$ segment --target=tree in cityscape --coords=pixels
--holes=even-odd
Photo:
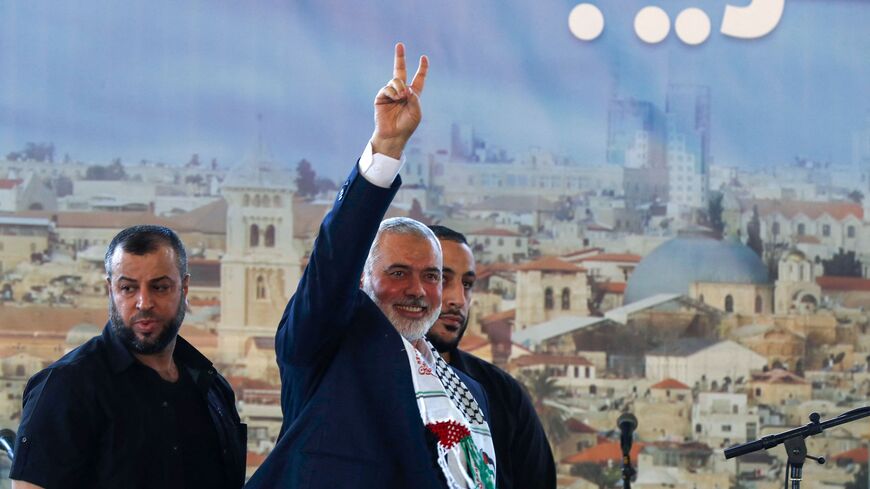
[[[416,220],[427,225],[431,223],[429,218],[425,214],[422,209],[422,206],[418,199],[414,198],[412,201],[412,205],[408,215],[409,218]]]
[[[96,165],[89,166],[86,171],[85,180],[97,180],[108,181],[125,180],[127,176],[122,164],[120,158],[115,158],[111,164],[106,166]]]
[[[577,476],[595,484],[601,489],[617,487],[617,483],[621,480],[621,468],[616,464],[610,467],[600,464],[592,462],[587,462],[573,465],[570,470],[571,475]]]
[[[317,177],[315,181],[315,187],[317,193],[327,192],[337,190],[337,185],[330,179],[326,177]]]
[[[864,195],[861,191],[857,190],[854,190],[848,194],[847,198],[852,201],[860,205],[863,201]]]
[[[725,225],[723,218],[723,207],[722,203],[723,199],[723,193],[716,191],[711,192],[711,196],[708,202],[707,215],[708,223],[711,229],[720,235],[724,235]]]
[[[304,197],[314,197],[317,193],[316,178],[316,174],[312,167],[311,163],[306,159],[303,159],[298,162],[296,170],[297,174],[295,181],[297,189],[297,195]]]
[[[198,153],[194,153],[186,165],[186,167],[199,167],[200,165],[200,161]]]
[[[532,400],[536,411],[541,421],[550,443],[554,447],[567,437],[568,433],[562,411],[548,404],[544,401],[553,401],[564,395],[564,389],[556,384],[557,380],[546,370],[529,370],[521,373],[519,377],[520,382],[524,385]]]
[[[763,258],[763,243],[761,239],[760,220],[757,206],[753,206],[753,214],[747,226],[747,241],[746,245],[756,253],[761,258]]]
[[[851,250],[847,252],[841,247],[839,251],[828,260],[822,260],[822,264],[824,269],[824,275],[828,276],[851,277],[862,277],[862,263],[856,256],[855,252]]]
[[[49,162],[54,162],[55,149],[54,144],[49,142],[45,143],[41,143],[27,142],[24,149],[19,151],[14,151],[7,154],[6,159],[10,161],[26,161]]]

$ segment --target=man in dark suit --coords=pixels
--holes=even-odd
[[[498,463],[497,482],[499,489],[556,489],[556,475],[554,459],[542,425],[526,392],[514,378],[499,368],[458,348],[467,326],[473,288],[476,278],[476,266],[473,254],[464,235],[444,226],[430,226],[442,246],[443,268],[442,308],[439,318],[429,331],[426,336],[450,365],[472,377],[482,385],[489,401],[491,416],[490,421]]]
[[[305,272],[282,317],[276,337],[276,353],[281,374],[283,423],[276,446],[249,482],[249,488],[401,488],[494,487],[495,455],[485,418],[487,408],[482,389],[474,380],[450,368],[424,340],[425,333],[438,316],[441,302],[441,251],[437,240],[425,226],[408,218],[381,221],[401,182],[398,175],[403,148],[421,120],[420,101],[429,61],[423,56],[413,81],[407,86],[403,45],[396,45],[393,78],[375,98],[375,131],[368,146],[339,192],[332,210],[324,219]]]

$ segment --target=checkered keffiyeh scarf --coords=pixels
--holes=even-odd
[[[437,445],[438,463],[450,488],[455,489],[469,488],[494,489],[496,464],[494,449],[489,427],[478,404],[459,377],[428,342],[424,342],[422,352],[403,339],[408,356],[417,401],[423,423],[438,439]]]

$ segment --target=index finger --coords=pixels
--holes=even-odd
[[[428,57],[424,55],[420,59],[417,71],[411,83],[411,89],[418,95],[422,94],[423,88],[424,90],[425,80],[428,70],[428,63],[429,65]]]
[[[405,60],[405,55],[404,46],[401,42],[396,44],[395,49],[395,53],[393,74],[393,78],[397,78],[403,81],[407,81],[407,76]]]

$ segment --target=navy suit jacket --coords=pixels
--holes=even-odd
[[[248,483],[247,488],[339,489],[346,488],[444,488],[445,482],[435,459],[434,438],[423,425],[415,398],[409,363],[401,337],[373,301],[359,289],[364,263],[381,221],[400,184],[399,176],[390,189],[379,188],[360,176],[356,166],[340,190],[333,208],[323,221],[308,264],[296,291],[287,306],[276,334],[276,353],[282,381],[281,401],[284,420],[276,446]],[[459,373],[489,419],[488,408],[481,386],[467,376]]]

